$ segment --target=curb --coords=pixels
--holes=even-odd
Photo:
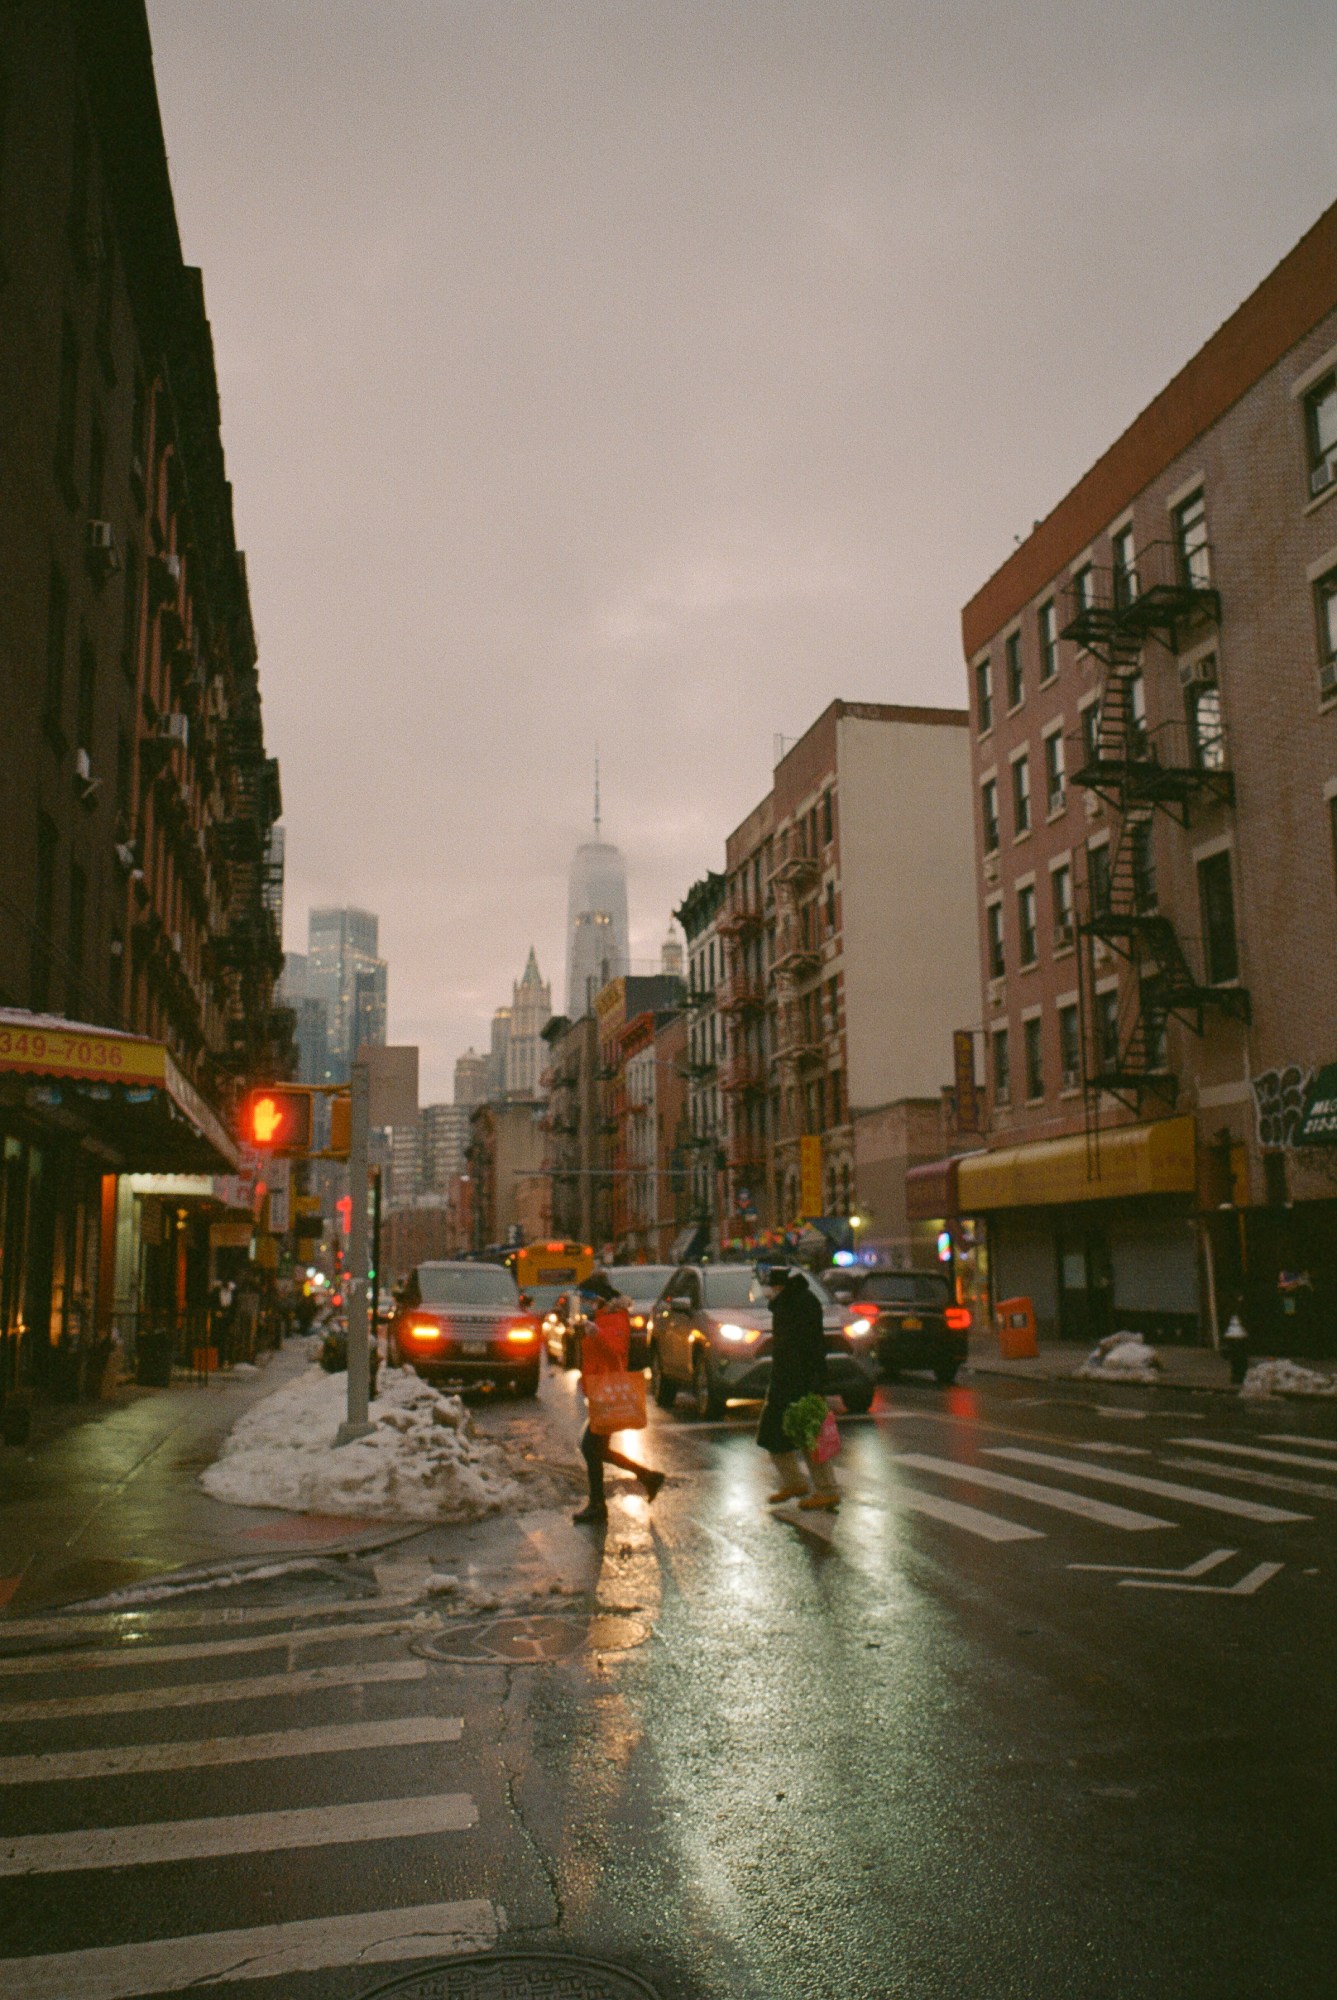
[[[1066,1373],[1030,1373],[1023,1375],[1006,1366],[970,1363],[971,1374],[1028,1383],[1071,1384],[1101,1388],[1121,1387],[1148,1390],[1170,1389],[1182,1393],[1237,1396],[1240,1390],[1233,1384],[1199,1384],[1170,1379],[1150,1383],[1131,1378],[1108,1377],[1104,1378],[1081,1377],[1074,1371]]]

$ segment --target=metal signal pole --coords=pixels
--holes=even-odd
[[[366,1061],[354,1061],[350,1074],[350,1139],[348,1160],[350,1205],[349,1268],[345,1291],[347,1322],[347,1417],[337,1433],[336,1444],[345,1444],[369,1433],[370,1366],[368,1310],[368,1174],[370,1074]]]

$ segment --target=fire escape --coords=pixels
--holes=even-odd
[[[1210,1012],[1247,1023],[1251,1015],[1248,991],[1236,985],[1213,985],[1197,974],[1173,920],[1159,906],[1152,845],[1152,829],[1159,811],[1187,828],[1195,808],[1234,804],[1234,782],[1219,714],[1209,729],[1193,719],[1148,727],[1141,696],[1144,653],[1150,641],[1177,657],[1187,638],[1220,622],[1220,596],[1210,583],[1210,551],[1204,543],[1187,555],[1170,543],[1153,543],[1140,554],[1134,569],[1086,570],[1074,585],[1063,636],[1088,650],[1105,668],[1092,723],[1076,740],[1072,781],[1102,799],[1115,820],[1108,848],[1087,849],[1087,881],[1079,919],[1082,1076],[1089,1164],[1098,1171],[1099,1099],[1107,1092],[1138,1115],[1153,1101],[1173,1107],[1179,1082],[1167,1062],[1165,1026],[1173,1018],[1201,1037]],[[1099,993],[1100,966],[1112,957],[1125,971],[1114,994]]]
[[[764,1077],[758,1090],[755,1078],[755,1058],[748,1049],[766,1009],[765,984],[748,963],[748,948],[764,931],[764,916],[758,908],[748,905],[736,889],[718,925],[719,934],[727,941],[728,965],[716,994],[717,1012],[724,1018],[726,1059],[720,1085],[729,1104],[726,1138],[726,1162],[732,1182],[731,1195],[733,1200],[765,1170],[765,1146],[756,1129],[754,1104],[759,1095],[764,1096]]]

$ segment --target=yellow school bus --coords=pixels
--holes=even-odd
[[[515,1252],[514,1274],[518,1287],[524,1292],[533,1292],[536,1288],[556,1286],[567,1288],[577,1286],[589,1276],[596,1265],[592,1247],[572,1241],[547,1241],[524,1246]]]

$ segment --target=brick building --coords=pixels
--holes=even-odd
[[[730,836],[726,846],[727,898],[716,925],[724,948],[714,1004],[723,1023],[719,1078],[726,1107],[726,1240],[751,1241],[804,1219],[825,1220],[834,1239],[853,1212],[867,1213],[875,1236],[890,1223],[860,1187],[855,1125],[867,1112],[908,1099],[937,1099],[944,1060],[941,1023],[975,1019],[979,1006],[970,889],[969,752],[965,711],[834,701],[776,766],[772,789]]]
[[[280,965],[279,769],[265,749],[244,559],[236,546],[202,276],[182,263],[142,0],[52,0],[46,7],[8,9],[0,61],[0,424],[7,468],[0,486],[0,685],[2,837],[0,849],[0,1127],[4,1160],[0,1388],[44,1383],[77,1394],[107,1347],[118,1292],[173,1327],[202,1304],[209,1266],[209,1202],[182,1188],[154,1208],[140,1288],[141,1211],[118,1174],[233,1169],[227,1114],[247,1078],[287,1073],[293,1019],[273,1001]],[[106,1031],[70,1038],[66,1022]]]
[[[628,1047],[624,1031],[641,1016],[664,1016],[682,1006],[685,982],[678,975],[626,975],[613,979],[593,998],[598,1057],[595,1147],[589,1170],[592,1189],[592,1242],[597,1251],[607,1249],[616,1255],[631,1226],[630,1196],[632,1157],[627,1148],[635,1128],[633,1106],[627,1083]],[[632,1053],[638,1041],[634,1034]]]
[[[696,1249],[718,1247],[724,1199],[726,1123],[720,1081],[720,1061],[723,1051],[723,1022],[717,1006],[717,991],[724,964],[724,941],[718,929],[727,898],[724,874],[712,870],[694,884],[675,913],[687,939],[687,1035],[684,1069],[687,1086],[686,1106],[689,1197],[685,1218],[699,1238]]]
[[[553,1016],[541,1032],[549,1054],[540,1082],[546,1099],[543,1123],[546,1136],[544,1164],[548,1178],[553,1231],[565,1240],[593,1243],[596,1169],[603,1152],[599,1128],[598,1038],[593,1013],[572,1022],[565,1016]]]
[[[1078,1339],[1124,1324],[1188,1338],[1213,1329],[1241,1291],[1259,1339],[1301,1351],[1337,1328],[1337,1154],[1302,1143],[1306,1099],[1337,1054],[1337,217],[1332,207],[964,608],[963,626],[972,697],[977,881],[992,1124],[987,1153],[959,1165],[959,1206],[990,1219],[995,1292],[1032,1295],[1043,1327]]]

